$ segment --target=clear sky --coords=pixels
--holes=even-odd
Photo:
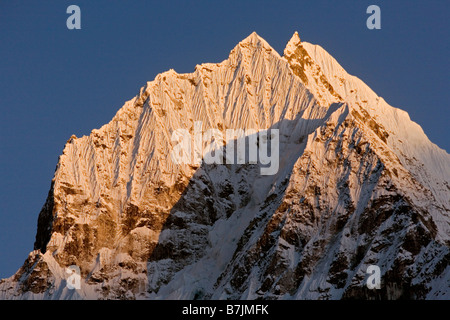
[[[351,74],[358,76],[390,104],[407,111],[413,120],[420,124],[432,142],[449,151],[449,81],[450,33],[449,22],[450,2],[446,0],[408,1],[404,0],[280,1],[249,0],[229,1],[193,1],[42,0],[38,1],[0,0],[0,272],[0,278],[11,276],[22,264],[33,247],[39,212],[45,201],[59,156],[65,143],[72,134],[83,136],[108,122],[125,101],[135,96],[146,81],[153,80],[157,74],[172,68],[181,73],[194,71],[195,65],[207,62],[219,62],[226,59],[231,49],[254,30],[281,54],[294,31],[298,31],[302,40],[321,45]],[[381,7],[381,30],[367,30],[366,25],[366,9],[371,3]],[[68,30],[66,8],[74,3],[81,8],[81,30]]]

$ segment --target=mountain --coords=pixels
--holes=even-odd
[[[298,32],[294,34],[281,56],[262,38],[253,33],[235,47],[224,62],[197,65],[193,73],[179,74],[172,70],[159,74],[122,107],[108,124],[80,138],[73,136],[68,140],[60,157],[46,202],[40,212],[34,249],[16,274],[0,282],[0,299],[410,299],[450,299],[450,155],[428,140],[420,126],[412,121],[406,112],[389,105],[358,78],[348,74],[322,47],[301,41]],[[250,151],[246,151],[242,164],[230,150],[243,141],[252,147],[252,140],[261,151],[265,142],[270,141],[274,172],[263,174],[267,168],[260,153],[259,161],[250,161]],[[185,136],[194,138],[191,161],[179,162],[173,152]],[[72,290],[67,287],[67,267],[72,265],[80,267],[81,288]],[[366,287],[368,265],[380,267],[381,289]],[[223,160],[223,164],[201,160],[203,148]],[[233,129],[237,135],[222,143],[227,131]],[[215,129],[216,136],[212,140],[204,139],[209,129]]]

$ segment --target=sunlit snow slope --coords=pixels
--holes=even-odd
[[[0,299],[340,299],[349,298],[372,299],[450,299],[450,273],[450,155],[429,141],[419,125],[411,121],[406,112],[390,106],[359,79],[349,74],[322,47],[301,41],[296,32],[289,41],[282,57],[262,38],[254,32],[235,47],[224,62],[197,65],[193,74],[179,74],[172,70],[160,74],[119,110],[111,122],[81,138],[71,136],[60,157],[47,199],[39,215],[35,247],[16,274],[0,282]],[[177,142],[171,139],[176,130],[185,129],[192,134],[201,120],[202,130],[215,129],[225,133],[227,129],[255,130],[278,129],[280,134],[279,169],[275,175],[261,175],[261,164],[177,164],[169,154]],[[368,265],[378,265],[381,270],[381,290],[368,289],[365,284]],[[81,270],[81,289],[67,289],[65,268],[76,264]],[[249,142],[251,137],[236,137]]]

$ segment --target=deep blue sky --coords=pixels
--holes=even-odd
[[[348,72],[359,77],[390,104],[407,111],[413,120],[420,124],[430,139],[444,149],[450,150],[448,123],[450,94],[449,81],[450,31],[448,17],[450,2],[446,0],[410,1],[351,0],[345,1],[246,1],[116,1],[48,0],[35,1],[1,0],[0,5],[0,273],[0,278],[10,276],[19,268],[33,247],[38,214],[46,198],[57,161],[65,143],[72,134],[82,136],[108,122],[125,101],[137,94],[140,87],[160,73],[172,68],[179,72],[192,72],[196,64],[223,61],[237,43],[254,31],[264,38],[281,54],[294,31],[298,30],[302,39],[322,46],[335,57]],[[369,31],[366,27],[366,9],[371,3],[381,6],[382,29]],[[67,30],[66,25],[66,9],[72,3],[81,7],[81,30]]]

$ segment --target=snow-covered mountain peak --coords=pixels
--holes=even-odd
[[[249,44],[256,44],[260,43],[266,46],[270,47],[270,46],[265,39],[264,39],[260,36],[254,31],[252,33],[238,43],[242,45]]]
[[[48,198],[39,215],[35,249],[15,275],[0,282],[0,298],[96,299],[179,298],[303,299],[447,297],[445,285],[449,282],[449,180],[450,156],[429,141],[418,124],[412,122],[406,112],[390,106],[358,78],[348,74],[324,48],[301,41],[297,31],[286,45],[283,58],[263,39],[254,32],[237,44],[224,62],[198,64],[192,73],[179,74],[172,69],[158,75],[141,88],[137,96],[126,102],[109,123],[83,137],[69,139],[59,160]],[[254,162],[205,165],[202,161],[179,164],[172,160],[171,152],[179,141],[172,134],[181,130],[191,143],[187,156],[199,155],[207,143],[203,136],[209,128],[224,134],[227,129],[257,130],[279,129],[279,167],[275,174],[263,177]],[[369,264],[380,265],[384,287],[379,291],[366,290],[364,276]],[[71,265],[79,266],[83,282],[79,292],[65,288],[64,269]]]
[[[238,44],[231,52],[230,57],[236,52],[242,53],[244,57],[251,55],[253,55],[257,52],[264,52],[268,54],[275,55],[277,58],[281,56],[271,47],[269,43],[255,32],[252,32],[251,34],[241,41]]]
[[[284,55],[287,56],[291,56],[295,51],[300,44],[301,42],[300,36],[296,30],[295,32],[291,38],[288,42],[284,50]]]

